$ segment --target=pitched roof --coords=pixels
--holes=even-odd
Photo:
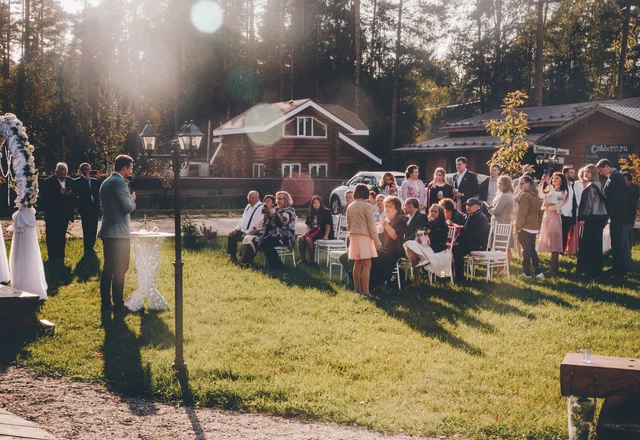
[[[361,121],[357,115],[341,106],[333,104],[318,104],[308,99],[295,100],[273,103],[259,104],[223,124],[214,130],[214,136],[258,132],[264,132],[292,117],[303,110],[310,107],[342,126],[350,135],[369,135],[368,127]]]
[[[492,150],[502,144],[499,137],[487,136],[451,137],[446,136],[415,144],[410,144],[393,150],[394,153],[415,152],[453,151],[464,150]],[[535,134],[530,134],[526,136],[527,140],[534,142],[542,135],[537,133]]]
[[[627,98],[629,99],[598,101],[582,103],[566,104],[536,107],[521,108],[517,110],[524,112],[528,117],[530,128],[541,127],[552,127],[559,126],[580,116],[591,109],[598,106],[606,107],[615,112],[640,121],[640,98]],[[489,120],[496,119],[500,120],[504,119],[501,108],[489,112],[459,121],[450,123],[439,129],[443,132],[455,132],[484,130],[484,126]]]

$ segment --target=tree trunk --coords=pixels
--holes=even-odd
[[[11,0],[7,0],[8,7],[6,25],[6,35],[5,50],[3,56],[3,72],[4,86],[7,87],[10,76],[11,42]],[[10,111],[9,110],[10,103],[9,99],[9,95],[4,87],[3,88],[4,91],[2,101],[2,108],[4,112]]]
[[[355,24],[355,52],[356,50],[355,59],[355,100],[356,114],[359,107],[359,98],[358,94],[359,90],[360,75],[361,57],[361,48],[360,41],[361,37],[360,32],[361,32],[360,23],[360,0],[354,0]]]
[[[625,7],[623,14],[623,32],[621,46],[621,50],[618,68],[618,79],[616,95],[616,99],[623,99],[624,89],[624,82],[625,64],[627,56],[627,50],[629,31],[630,23],[630,19],[631,3]]]
[[[316,45],[316,94],[316,102],[319,102],[320,78],[320,15],[318,12],[317,19]]]
[[[280,31],[279,54],[280,80],[280,101],[284,101],[284,29],[285,7],[285,0],[281,0],[280,5]]]
[[[538,0],[537,9],[537,35],[535,61],[535,75],[534,98],[534,106],[539,107],[543,105],[543,79],[544,57],[544,0]]]
[[[375,43],[375,38],[377,19],[376,14],[377,16],[377,0],[374,0],[373,7],[373,13],[371,29],[370,57],[369,64],[369,71],[371,75],[373,75],[374,69],[374,55],[375,51],[374,47]]]
[[[391,129],[391,137],[390,144],[392,150],[395,146],[396,136],[397,108],[399,80],[399,70],[400,62],[402,19],[403,0],[400,0],[399,4],[398,19],[397,32],[396,51],[394,63],[393,97],[392,100]]]

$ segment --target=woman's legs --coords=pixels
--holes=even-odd
[[[243,264],[247,264],[252,262],[255,256],[255,253],[251,245],[247,244],[243,244],[241,249],[241,253],[240,262]]]
[[[308,261],[312,264],[315,262],[314,247],[313,239],[306,237],[306,246],[309,256]]]
[[[413,268],[414,280],[410,285],[410,287],[419,287],[421,282],[420,273],[422,268],[416,268],[417,264],[425,260],[425,256],[417,254],[409,248],[405,248],[406,254],[410,261],[412,268]]]
[[[353,276],[354,284],[354,289],[356,293],[362,293],[362,271],[363,263],[362,265],[363,260],[354,260]],[[366,260],[369,261],[371,260]]]
[[[559,253],[557,252],[552,252],[551,255],[550,269],[545,273],[548,275],[554,275],[558,273],[558,265]]]
[[[371,259],[366,259],[364,260],[360,260],[362,266],[361,279],[361,285],[362,289],[361,293],[366,296],[371,296],[369,290],[369,286],[371,266]]]
[[[304,236],[300,236],[298,240],[299,253],[300,253],[301,258],[300,263],[304,264],[307,260],[306,259],[306,238],[308,238]]]

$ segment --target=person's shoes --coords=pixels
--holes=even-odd
[[[119,307],[114,307],[114,315],[118,315],[123,316],[128,314],[132,312],[128,307],[124,306],[117,306]]]
[[[421,261],[417,264],[416,263],[416,268],[419,268],[424,267],[430,264],[430,261],[426,259]]]
[[[536,280],[537,279],[541,279],[544,278],[544,274],[541,272],[535,275]]]
[[[361,293],[355,292],[356,295],[362,298],[372,300],[377,300],[378,298],[372,295],[366,295]]]
[[[304,260],[302,259],[300,260],[295,264],[300,265],[306,265],[308,263],[307,260]]]
[[[522,274],[523,278],[527,279],[531,279],[534,277],[530,274],[524,273]]]

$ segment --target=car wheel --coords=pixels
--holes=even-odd
[[[337,215],[340,214],[341,208],[341,204],[339,199],[337,196],[333,196],[330,203],[331,209],[333,215]]]

